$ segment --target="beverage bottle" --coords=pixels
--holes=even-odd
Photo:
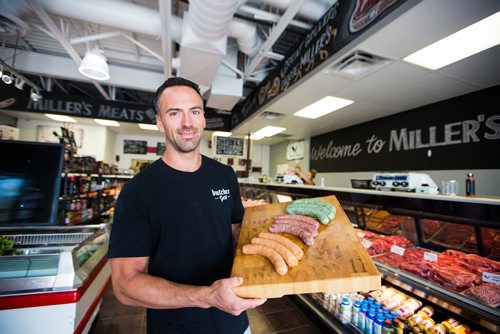
[[[360,310],[361,310],[361,302],[358,300],[356,300],[353,305],[352,312],[352,317],[351,321],[352,325],[356,327],[358,326]]]
[[[395,330],[393,326],[393,324],[391,320],[385,320],[382,330],[382,334],[391,334],[395,332]]]
[[[473,173],[468,173],[466,179],[466,188],[465,186],[466,192],[466,196],[475,196],[475,179]]]
[[[365,334],[373,334],[373,330],[376,311],[372,308],[368,310],[367,316],[365,322]]]
[[[352,318],[352,303],[349,298],[346,297],[342,299],[341,307],[340,318],[341,321],[344,326],[349,326],[350,323]]]
[[[382,314],[378,314],[375,318],[373,324],[373,334],[382,334],[382,326],[383,328],[385,318],[384,317]]]
[[[365,331],[366,323],[366,319],[368,311],[368,303],[363,303],[360,310],[357,327],[363,334]]]

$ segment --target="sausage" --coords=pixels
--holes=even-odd
[[[278,215],[274,216],[274,220],[296,220],[301,221],[310,225],[314,227],[315,228],[319,228],[320,224],[315,220],[312,218],[308,216],[295,214],[280,214],[282,215]]]
[[[242,246],[242,252],[247,255],[260,255],[266,257],[273,265],[277,273],[281,275],[285,275],[288,271],[288,268],[282,256],[277,252],[271,248],[263,245],[253,244],[247,244]]]
[[[314,237],[318,235],[318,229],[302,221],[295,220],[291,220],[279,219],[280,220],[275,220],[275,224],[286,224],[296,226],[308,233],[312,235]]]
[[[336,208],[330,203],[321,200],[309,198],[305,198],[303,199],[299,199],[294,201],[294,203],[298,203],[316,205],[316,206],[324,208],[328,213],[328,217],[330,220],[333,219],[336,211]]]
[[[304,253],[302,249],[292,241],[289,239],[283,236],[277,234],[265,232],[261,232],[259,235],[259,238],[263,238],[273,240],[278,242],[282,244],[286,247],[296,256],[298,260],[302,259]]]
[[[320,221],[321,223],[326,225],[330,221],[327,210],[319,206],[314,206],[310,204],[304,203],[297,203],[293,202],[286,207],[286,212],[289,214],[296,214],[309,216],[314,217]]]
[[[252,238],[251,243],[253,244],[257,244],[266,246],[270,247],[279,253],[285,261],[289,267],[294,267],[298,265],[298,260],[296,256],[287,248],[283,245],[273,240],[262,238]]]
[[[300,238],[306,245],[311,246],[314,244],[314,237],[303,229],[297,226],[288,224],[275,223],[269,227],[269,231],[274,233],[278,233],[282,232],[291,234],[296,236]]]

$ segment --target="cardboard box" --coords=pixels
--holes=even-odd
[[[18,128],[6,125],[0,125],[0,139],[5,140],[19,140],[19,130]]]

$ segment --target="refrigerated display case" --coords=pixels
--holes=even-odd
[[[108,241],[108,224],[61,227],[36,227],[0,228],[0,234],[14,241],[15,253],[0,257],[0,322],[5,333],[88,333],[92,323],[99,311],[102,295],[110,281],[110,268],[107,257]]]
[[[435,252],[442,252],[449,249],[467,254],[475,254],[483,258],[489,257],[498,261],[500,238],[500,199],[490,198],[439,195],[365,189],[358,189],[247,182],[239,182],[243,199],[263,198],[270,203],[277,201],[278,195],[288,196],[294,200],[299,198],[335,195],[353,223],[361,230],[375,232],[385,237],[398,236],[406,238],[413,247],[418,247]],[[394,266],[378,261],[373,259],[383,277],[383,283],[400,288],[408,294],[434,306],[446,314],[472,324],[482,332],[500,332],[500,310],[498,304],[489,304],[469,296],[462,291],[457,291]],[[310,295],[295,296],[334,331],[352,332],[354,330],[342,326]],[[494,274],[494,279],[500,276]]]

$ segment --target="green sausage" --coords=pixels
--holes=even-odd
[[[307,199],[302,199],[296,200],[292,203],[302,203],[307,204],[316,205],[323,208],[327,211],[328,217],[331,221],[333,219],[336,212],[336,208],[331,204],[320,200],[314,199],[309,199],[305,198]]]
[[[330,220],[327,213],[319,207],[315,206],[300,204],[302,203],[295,204],[291,203],[293,204],[288,205],[286,209],[286,212],[290,214],[297,214],[309,216],[316,218],[319,222],[323,224],[327,224]]]

